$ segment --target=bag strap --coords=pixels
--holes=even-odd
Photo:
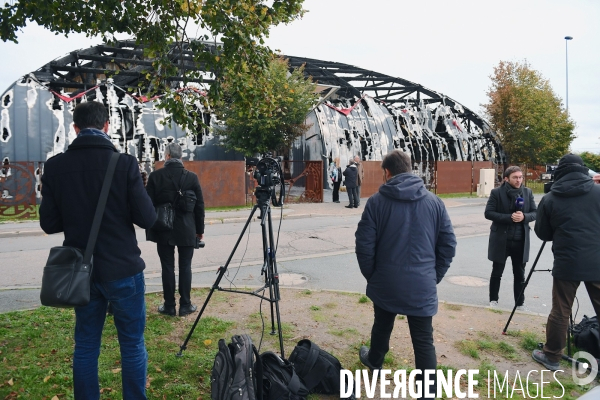
[[[324,377],[327,371],[325,364],[321,363],[317,365],[318,356],[319,358],[320,348],[316,344],[309,340],[306,340],[309,346],[307,357],[305,364],[302,369],[303,370],[298,372],[301,373],[306,387],[310,390],[317,386]]]
[[[183,195],[182,191],[183,185],[184,182],[187,174],[187,171],[184,167],[178,186],[174,179],[172,175],[169,175],[176,188],[176,192],[180,194],[181,195]]]
[[[256,358],[255,367],[256,394],[256,398],[262,400],[263,398],[263,369],[262,360],[258,351],[256,347],[252,343],[252,350]]]
[[[96,209],[95,214],[90,233],[83,260],[83,264],[90,264],[91,259],[93,254],[99,230],[106,204],[108,195],[118,160],[120,156],[120,153],[114,152],[111,157],[106,173],[100,195]]]

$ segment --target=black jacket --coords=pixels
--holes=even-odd
[[[485,209],[485,218],[489,220],[493,221],[490,230],[488,250],[488,259],[494,262],[505,263],[507,258],[506,251],[507,234],[510,225],[514,223],[511,218],[512,213],[510,204],[512,201],[509,197],[507,191],[509,184],[505,182],[499,187],[492,190]],[[524,246],[523,263],[528,262],[530,249],[530,231],[529,222],[536,221],[536,206],[532,191],[528,188],[522,187],[524,203],[523,209],[524,219],[520,224],[524,224]]]
[[[456,240],[451,222],[441,199],[428,191],[420,178],[411,173],[404,173],[394,176],[379,188],[379,192],[370,197],[367,202],[356,232],[356,253],[361,272],[367,281],[367,295],[375,304],[389,312],[413,316],[432,316],[436,314],[438,306],[437,285],[445,275],[455,254]]]
[[[51,158],[45,163],[42,179],[42,199],[40,207],[40,226],[48,234],[64,232],[64,245],[85,249],[107,167],[112,154],[117,151],[109,141],[99,136],[81,136],[74,140],[66,152]],[[99,281],[112,281],[132,276],[144,270],[145,264],[140,256],[141,252],[138,246],[133,223],[143,228],[151,227],[156,219],[155,209],[144,188],[137,161],[133,156],[121,154],[114,175],[97,241],[93,258],[93,278]]]
[[[344,177],[345,177],[344,182],[346,188],[353,188],[358,187],[358,168],[353,164],[346,167],[343,173]]]
[[[197,199],[193,212],[184,212],[176,210],[173,230],[169,231],[155,231],[151,229],[147,231],[147,240],[162,244],[168,244],[178,246],[194,246],[196,234],[204,234],[204,220],[205,216],[204,203],[200,184],[197,175],[190,171],[188,171],[183,183],[182,190],[192,190],[195,192]],[[179,186],[180,179],[184,171],[184,166],[178,162],[173,162],[160,169],[156,170],[150,174],[146,189],[154,205],[156,206],[166,203],[174,203],[177,194],[176,191]]]
[[[535,232],[540,239],[546,241],[553,241],[552,250],[554,254],[554,266],[552,274],[557,279],[573,281],[600,281],[600,247],[598,243],[598,235],[600,231],[600,185],[595,184],[589,176],[580,172],[571,172],[558,179],[552,186],[551,191],[542,198],[537,213]]]

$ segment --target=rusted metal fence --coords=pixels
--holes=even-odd
[[[39,219],[38,206],[40,196],[41,184],[40,180],[43,168],[43,162],[16,162],[12,163],[5,163],[0,168],[0,220],[13,219]]]

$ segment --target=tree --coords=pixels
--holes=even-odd
[[[483,106],[493,128],[497,133],[511,163],[523,163],[534,165],[553,163],[568,151],[569,146],[575,136],[573,132],[574,124],[562,106],[560,98],[553,91],[548,80],[544,79],[538,71],[533,70],[527,62],[508,62],[502,61],[494,69],[494,73],[491,77],[492,84],[487,93],[489,102]]]
[[[600,154],[596,154],[589,152],[586,151],[579,154],[583,161],[585,165],[591,169],[596,172],[600,172]]]
[[[223,92],[215,109],[219,117],[224,123],[224,145],[229,149],[238,151],[248,156],[275,150],[280,150],[309,128],[305,123],[306,116],[315,103],[317,98],[314,92],[315,85],[310,78],[305,78],[303,68],[295,69],[290,73],[287,60],[274,56],[265,70],[246,68],[243,73],[236,73],[232,70],[225,74],[222,86]]]
[[[107,43],[116,40],[116,34],[132,35],[143,49],[145,58],[153,61],[152,69],[140,83],[148,97],[156,93],[166,93],[161,102],[161,107],[171,114],[175,122],[189,129],[196,127],[198,119],[190,106],[194,101],[171,90],[172,82],[169,77],[184,76],[183,84],[202,79],[202,71],[218,72],[227,70],[233,73],[266,68],[272,53],[264,44],[264,37],[268,36],[270,27],[283,23],[288,23],[303,15],[302,4],[303,0],[73,0],[14,0],[0,7],[0,40],[17,42],[17,31],[32,21],[58,34],[84,33],[90,36],[102,36]],[[208,50],[202,42],[218,37],[222,44],[217,54]],[[220,93],[220,74],[217,73],[217,81],[211,84],[209,96],[216,101]],[[187,30],[194,23],[206,33],[197,38],[188,38]],[[193,65],[189,65],[190,56]]]

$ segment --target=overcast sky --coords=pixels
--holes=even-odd
[[[499,61],[528,61],[532,68],[541,72],[564,102],[566,95],[565,35],[574,37],[568,44],[569,80],[569,111],[576,123],[576,137],[571,150],[600,152],[600,0],[508,0],[502,1],[480,0],[430,0],[426,1],[384,0],[346,0],[342,1],[306,0],[303,7],[309,11],[302,20],[272,29],[267,45],[285,54],[345,63],[412,81],[448,96],[477,112],[481,112],[481,104],[487,102],[486,92],[491,83],[489,78]],[[6,90],[16,79],[73,50],[96,45],[100,42],[77,35],[66,38],[54,35],[38,27],[28,26],[19,36],[19,44],[0,43],[0,92]]]

